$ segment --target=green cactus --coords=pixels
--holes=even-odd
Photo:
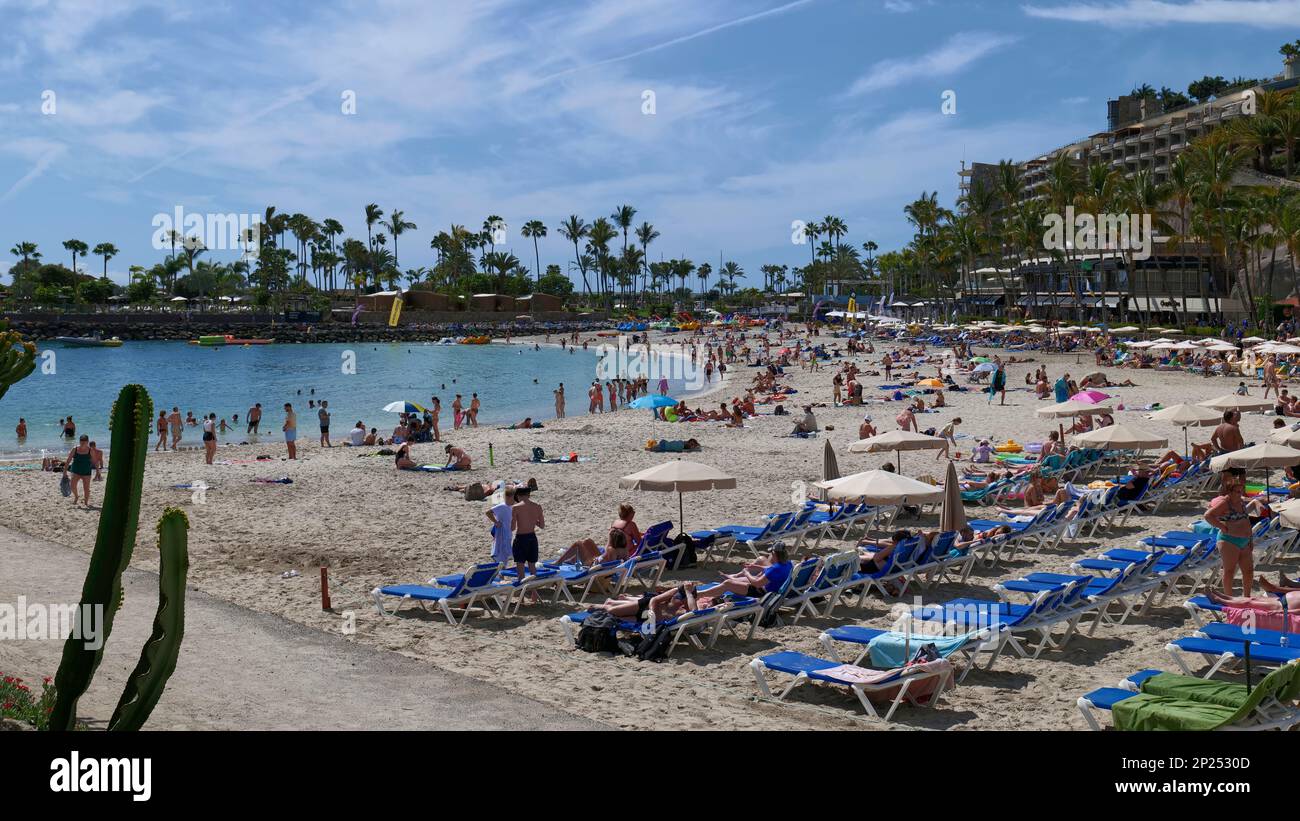
[[[82,608],[99,606],[103,612],[100,648],[93,651],[74,635],[67,639],[55,681],[57,694],[49,725],[52,730],[75,730],[77,702],[88,688],[102,657],[122,595],[121,576],[128,565],[135,545],[142,492],[143,473],[152,416],[152,403],[146,390],[141,385],[126,385],[114,404],[110,420],[112,462],[106,486],[95,546],[80,598]]]
[[[159,545],[161,554],[159,576],[159,604],[154,619],[152,635],[142,650],[140,659],[130,677],[108,726],[108,730],[139,730],[160,698],[171,674],[175,668],[184,634],[184,599],[188,565],[187,544],[188,519],[183,511],[169,507],[158,523]]]
[[[16,331],[8,331],[8,320],[0,320],[0,399],[4,396],[10,386],[25,378],[32,373],[36,364],[37,349],[33,343],[26,342],[21,334]]]

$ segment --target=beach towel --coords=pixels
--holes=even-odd
[[[260,484],[290,484],[294,482],[290,477],[282,477],[278,479],[272,479],[262,478],[254,478],[249,481]]]
[[[411,470],[427,472],[459,472],[455,467],[436,465],[420,465],[407,469]]]
[[[1300,647],[1300,613],[1289,613],[1285,626],[1282,612],[1240,607],[1224,606],[1223,612],[1228,623],[1239,626],[1261,630],[1283,631],[1296,634],[1295,644]]]
[[[919,648],[927,644],[933,644],[941,657],[946,658],[973,638],[975,634],[969,634],[951,637],[919,634],[908,635],[901,632],[888,632],[873,638],[868,645],[871,664],[876,667],[891,668],[899,667],[906,663]]]
[[[1298,694],[1300,666],[1288,665],[1277,669],[1253,686],[1249,694],[1244,683],[1216,681],[1162,672],[1142,683],[1140,694],[1115,703],[1112,709],[1116,730],[1213,730],[1233,724],[1248,716],[1267,696],[1275,695],[1283,702],[1295,699]]]

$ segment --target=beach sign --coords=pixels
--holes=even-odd
[[[389,327],[397,327],[402,309],[402,297],[399,295],[394,297],[391,309],[388,323]]]

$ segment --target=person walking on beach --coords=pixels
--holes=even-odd
[[[535,530],[545,527],[543,508],[530,499],[531,489],[525,485],[515,489],[516,500],[512,508],[511,526],[515,534],[512,545],[512,557],[516,563],[517,579],[522,581],[526,575],[535,574],[539,555],[539,541]],[[529,599],[533,604],[539,601],[537,593],[532,591]]]
[[[247,433],[251,434],[255,436],[259,433],[259,429],[262,412],[261,403],[257,403],[247,411]]]
[[[939,449],[936,456],[936,460],[949,457],[949,450],[950,446],[955,447],[957,443],[955,437],[955,428],[962,423],[961,417],[956,417],[943,427],[939,435],[944,441],[943,447]]]
[[[161,449],[166,450],[169,424],[165,410],[160,409],[158,418],[155,423],[158,439],[155,445],[154,451]]]
[[[1000,395],[1000,406],[1005,406],[1006,380],[1007,378],[1004,365],[998,360],[990,381],[988,405],[990,404],[994,395]]]
[[[481,406],[481,402],[476,392],[472,393],[470,406],[467,415],[468,422],[471,427],[478,427],[477,417]]]
[[[168,422],[171,434],[171,450],[176,451],[183,435],[183,421],[180,415],[178,407],[174,405],[172,413],[168,417]]]
[[[453,416],[453,424],[454,430],[459,430],[462,424],[463,418],[463,409],[462,396],[457,393],[452,404]]]
[[[203,418],[203,430],[202,439],[205,451],[205,464],[212,465],[217,446],[216,433],[216,413],[211,413]]]
[[[556,419],[561,419],[565,418],[565,406],[564,387],[563,383],[559,383],[559,387],[554,391]]]
[[[431,416],[431,425],[434,442],[441,441],[439,428],[440,422],[441,405],[439,397],[433,396],[431,399],[432,407],[430,412]]]
[[[84,506],[90,508],[90,485],[94,462],[93,457],[93,451],[89,444],[88,436],[83,434],[80,439],[79,444],[72,449],[64,463],[63,475],[66,479],[71,472],[72,498],[75,506],[78,502],[78,494],[77,489],[79,482],[83,488]]]
[[[327,400],[322,400],[319,407],[318,414],[320,429],[320,445],[327,448],[332,447],[329,432],[331,415],[327,409],[328,405]]]
[[[285,419],[282,429],[287,447],[288,458],[291,460],[296,460],[296,415],[290,403],[284,403]]]

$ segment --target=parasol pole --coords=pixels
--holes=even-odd
[[[683,499],[682,500],[683,495],[681,490],[679,488],[679,530],[684,533],[685,531]]]

